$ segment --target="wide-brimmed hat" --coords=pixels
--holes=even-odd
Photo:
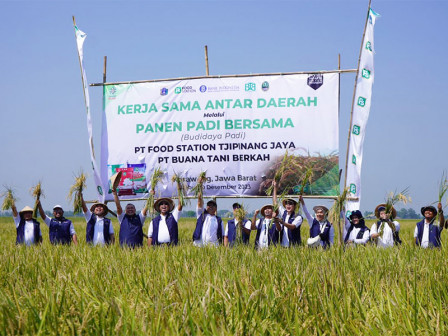
[[[386,204],[382,203],[383,204],[380,204],[376,207],[374,212],[376,217],[379,218],[380,218],[380,214],[379,216],[380,211],[382,211],[386,209]],[[391,212],[391,217],[396,219],[397,213],[394,207],[392,205]]]
[[[260,211],[262,216],[265,216],[264,212],[267,208],[271,208],[274,209],[274,206],[271,204],[267,204],[263,206]]]
[[[350,219],[351,220],[352,220],[354,216],[355,216],[360,219],[363,219],[363,216],[360,210],[354,210],[356,211],[352,211],[349,217]]]
[[[120,182],[122,174],[122,171],[121,171],[111,176],[110,182],[111,180],[111,190],[116,190]]]
[[[433,212],[434,215],[438,214],[437,213],[437,211],[435,207],[433,206],[425,206],[421,208],[421,213],[424,217],[424,212],[428,210]]]
[[[109,210],[106,204],[98,202],[99,203],[95,203],[91,206],[90,210],[93,214],[95,208],[97,207],[95,206],[103,206],[105,210],[104,213],[105,214],[107,214]]]
[[[324,212],[324,214],[328,214],[328,210],[329,212],[328,208],[322,205],[317,205],[319,206],[315,206],[314,205],[313,210],[315,213],[319,210],[323,210]]]
[[[287,198],[283,200],[282,203],[283,207],[286,207],[286,202],[290,201],[294,203],[294,207],[297,203],[298,202],[291,198]]]
[[[154,204],[154,210],[160,213],[160,203],[164,202],[164,201],[168,203],[169,205],[169,212],[173,211],[175,205],[172,199],[168,198],[159,198]]]
[[[31,207],[27,206],[25,206],[19,213],[20,216],[23,215],[24,212],[34,212],[34,211]]]

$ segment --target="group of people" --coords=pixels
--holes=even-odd
[[[298,202],[291,198],[284,199],[278,205],[277,194],[277,187],[274,181],[273,190],[273,203],[264,205],[260,210],[256,210],[251,220],[237,215],[242,206],[238,203],[233,204],[234,217],[228,221],[225,227],[222,219],[217,214],[217,203],[213,200],[207,201],[205,208],[202,196],[198,196],[196,226],[192,238],[194,246],[221,245],[231,247],[237,244],[249,244],[251,231],[256,231],[255,248],[262,249],[278,244],[284,247],[298,246],[302,244],[301,229],[303,218],[296,210],[299,201],[309,227],[309,237],[306,243],[309,247],[321,247],[326,249],[333,245],[335,233],[334,226],[328,219],[329,209],[322,205],[313,207],[314,218],[309,212],[302,197],[298,196]],[[386,204],[379,204],[374,211],[378,220],[369,230],[360,210],[352,211],[348,218],[342,213],[345,219],[344,242],[347,246],[367,244],[372,241],[379,247],[389,247],[402,243],[399,236],[400,224],[395,220],[396,212],[393,207],[386,212]],[[148,246],[177,245],[179,241],[178,232],[178,223],[182,207],[180,201],[177,206],[171,198],[160,198],[155,201],[153,206],[158,215],[151,220],[146,238]],[[143,245],[144,234],[143,227],[148,210],[145,206],[138,215],[135,206],[129,202],[123,211],[116,191],[113,192],[120,227],[119,236],[119,245],[135,248]],[[115,243],[115,234],[111,220],[105,216],[110,212],[105,203],[95,203],[88,209],[81,194],[82,207],[86,222],[86,242],[95,245],[107,245]],[[437,209],[432,206],[426,206],[421,209],[424,219],[417,223],[414,232],[415,244],[424,248],[441,246],[441,232],[448,224],[445,220],[440,202]],[[37,203],[41,218],[49,228],[49,239],[52,244],[78,244],[77,235],[72,222],[64,217],[64,211],[60,205],[53,206],[53,219],[46,215],[40,202]],[[33,216],[33,209],[27,206],[18,213],[14,204],[12,210],[17,233],[16,243],[29,245],[40,243],[43,239],[39,223]]]

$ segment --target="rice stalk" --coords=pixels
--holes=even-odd
[[[186,197],[188,192],[188,187],[186,183],[185,184],[185,179],[179,174],[175,172],[174,173],[171,179],[173,183],[176,183],[178,196],[179,202],[183,208],[187,203],[189,202],[188,201]]]
[[[235,211],[235,217],[238,221],[240,223],[244,222],[243,221],[247,216],[248,212],[243,203],[241,205],[240,203],[240,208],[237,208]]]
[[[4,211],[10,210],[15,204],[17,200],[14,190],[10,187],[5,186],[3,187],[7,190],[5,192],[0,195],[0,197],[4,197],[1,210]]]
[[[87,188],[86,182],[86,178],[87,178],[83,171],[81,170],[78,176],[75,175],[75,182],[70,188],[67,198],[69,201],[73,201],[73,204],[74,214],[81,213],[82,213],[83,209],[82,208],[82,195],[83,191]]]
[[[41,197],[45,197],[41,186],[41,181],[39,181],[35,186],[31,188],[31,194],[35,199],[35,203],[33,209],[33,218],[37,218],[37,214],[38,204]]]
[[[407,204],[407,203],[412,201],[410,196],[409,195],[409,187],[408,187],[398,193],[396,191],[394,192],[390,192],[387,197],[386,200],[385,212],[388,218],[388,219],[391,218],[393,211],[394,205],[400,202],[404,203],[402,204]],[[395,224],[390,220],[385,221],[389,226],[394,233],[396,231]],[[379,235],[382,237],[384,232],[384,223],[379,231]]]
[[[287,150],[286,151],[279,165],[275,171],[273,179],[271,180],[271,184],[266,191],[266,195],[271,196],[273,191],[273,182],[275,181],[279,187],[289,176],[293,176],[295,173],[295,155],[289,155]],[[285,186],[284,189],[288,189]]]
[[[201,172],[198,177],[197,182],[197,183],[193,188],[192,186],[191,191],[196,198],[203,198],[203,185],[206,181],[206,171],[201,171]]]
[[[345,188],[342,193],[339,194],[330,210],[329,211],[328,220],[329,218],[330,223],[334,224],[337,223],[337,225],[339,236],[339,242],[341,246],[343,243],[341,219],[341,211],[343,211],[348,194],[348,188]]]
[[[155,210],[154,209],[153,204],[154,206],[155,194],[155,189],[157,185],[161,180],[164,174],[161,168],[157,167],[158,168],[155,168],[150,180],[150,191],[149,196],[146,203],[146,208],[150,211],[151,215],[153,215]]]

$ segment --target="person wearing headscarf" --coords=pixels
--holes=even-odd
[[[371,229],[370,234],[371,239],[375,242],[377,246],[382,248],[394,246],[394,244],[401,244],[401,241],[399,237],[400,226],[399,222],[395,220],[396,215],[396,211],[393,206],[389,212],[390,213],[386,213],[386,204],[379,204],[375,209],[375,216],[377,217],[378,221],[372,225]]]
[[[365,226],[365,221],[360,210],[356,210],[351,212],[351,213],[348,219],[344,214],[345,224],[345,234],[344,243],[347,245],[364,245],[368,243],[370,239],[370,231],[366,225]]]
[[[328,208],[322,205],[314,206],[313,209],[316,217],[312,217],[308,211],[302,196],[300,196],[299,199],[302,205],[305,216],[310,227],[310,237],[307,241],[307,245],[310,247],[316,247],[321,246],[325,249],[329,248],[334,242],[334,228],[332,224],[327,220],[328,214]]]
[[[441,248],[441,233],[445,225],[446,225],[443,212],[442,205],[441,203],[438,203],[438,210],[433,206],[426,206],[421,208],[421,213],[424,217],[424,219],[416,224],[414,232],[415,244],[423,248],[433,247],[437,248]],[[438,214],[438,220],[436,220]]]

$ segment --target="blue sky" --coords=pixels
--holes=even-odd
[[[29,188],[41,179],[46,196],[43,202],[45,209],[59,203],[68,208],[67,194],[75,173],[81,168],[90,173],[84,102],[71,15],[76,17],[79,28],[88,34],[84,48],[87,77],[90,83],[102,81],[102,57],[108,55],[108,81],[118,81],[195,76],[205,74],[203,45],[209,45],[210,74],[229,74],[329,70],[336,69],[338,53],[342,56],[342,67],[346,69],[356,68],[365,20],[368,1],[349,1],[95,1],[0,1],[0,29],[2,36],[0,59],[1,80],[0,185],[14,186],[20,199],[18,207],[32,204]],[[382,15],[375,27],[375,79],[370,117],[364,146],[362,210],[371,210],[384,199],[387,192],[409,187],[413,202],[410,206],[418,210],[422,206],[436,201],[439,181],[443,171],[448,169],[447,109],[446,105],[448,72],[447,61],[448,1],[378,1],[372,0],[372,8]],[[354,74],[342,75],[341,88],[340,142],[341,165],[344,165],[349,118],[354,81]],[[90,89],[97,152],[101,123],[101,88]],[[90,181],[86,198],[94,198],[94,184]],[[251,210],[265,201],[251,203]],[[221,208],[229,206],[230,201],[223,201]]]

